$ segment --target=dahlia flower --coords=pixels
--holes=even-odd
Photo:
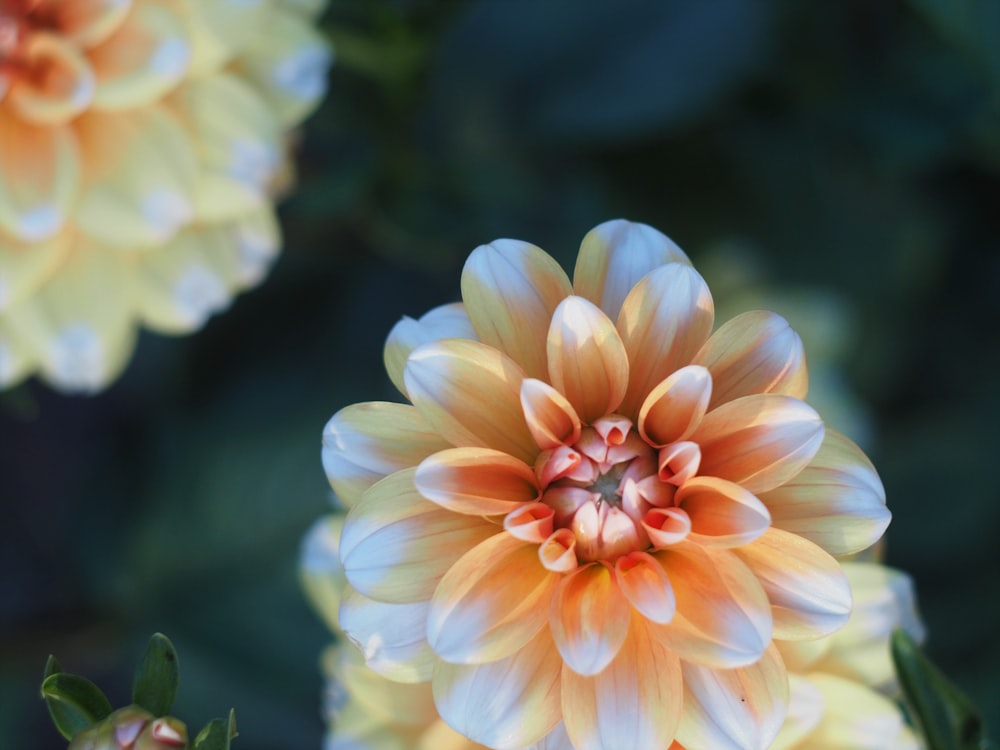
[[[306,116],[322,94],[330,52],[311,24],[323,0],[6,0],[0,7],[0,388],[36,372],[62,391],[95,391],[117,376],[132,352],[138,324],[170,334],[198,329],[209,315],[226,307],[235,292],[260,282],[278,249],[279,238],[272,205],[274,192],[287,167],[286,134]]]
[[[391,331],[384,356],[390,377],[411,403],[363,403],[340,410],[325,427],[323,460],[330,482],[348,511],[339,543],[346,580],[338,621],[375,671],[398,682],[430,682],[435,707],[447,725],[474,742],[496,749],[557,746],[563,732],[575,750],[630,748],[766,748],[785,721],[789,698],[787,670],[775,640],[816,640],[844,626],[851,608],[849,584],[834,556],[853,553],[877,541],[890,519],[876,472],[853,442],[829,429],[805,401],[807,375],[800,339],[780,316],[758,310],[738,316],[714,330],[713,297],[682,251],[661,233],[644,225],[612,220],[595,228],[583,239],[572,282],[549,255],[524,241],[500,240],[475,249],[462,272],[462,303],[435,309],[418,320],[404,319]]]

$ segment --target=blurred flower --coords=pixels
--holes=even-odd
[[[183,723],[172,717],[155,718],[147,711],[137,706],[133,705],[116,710],[105,719],[77,733],[70,742],[68,750],[173,750],[187,747],[188,739],[186,727]]]
[[[804,401],[807,377],[800,338],[779,315],[759,311],[737,316],[713,332],[714,308],[709,289],[674,243],[651,227],[616,220],[595,228],[582,243],[572,283],[551,257],[528,243],[502,239],[473,251],[462,274],[463,304],[439,307],[418,320],[404,319],[391,331],[384,355],[390,377],[413,404],[362,403],[338,411],[325,428],[323,460],[331,485],[349,510],[339,548],[347,582],[339,612],[340,626],[361,648],[371,669],[408,684],[430,680],[437,711],[452,729],[490,748],[523,748],[564,730],[575,748],[667,747],[673,739],[693,747],[767,748],[784,721],[788,703],[787,671],[772,640],[814,640],[843,626],[850,612],[850,587],[833,555],[851,554],[874,543],[889,522],[880,480],[857,446],[829,429]]]
[[[37,372],[60,390],[88,392],[102,388],[124,368],[134,346],[137,324],[173,334],[199,329],[209,315],[226,307],[234,293],[260,282],[280,247],[272,203],[276,189],[287,170],[286,136],[314,107],[324,89],[330,51],[311,23],[324,3],[308,0],[94,0],[6,0],[0,7],[0,388]]]

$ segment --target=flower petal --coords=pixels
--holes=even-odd
[[[560,392],[545,382],[532,378],[526,378],[521,385],[521,402],[527,425],[539,448],[545,450],[555,448],[561,445],[572,445],[579,439],[581,431],[580,419],[570,403]]]
[[[455,730],[481,744],[497,750],[517,750],[544,738],[560,722],[560,657],[547,630],[543,629],[520,648],[507,657],[484,664],[473,665],[451,664],[439,660],[432,683],[435,702],[442,718]]]
[[[616,559],[614,571],[616,583],[631,605],[646,618],[655,623],[666,624],[672,619],[676,610],[676,602],[672,587],[664,569],[656,559],[647,553],[637,551]]]
[[[417,488],[424,497],[453,512],[477,515],[493,515],[506,514],[525,504],[537,501],[541,496],[533,468],[503,452],[484,448],[455,448],[441,451],[425,459],[417,469],[415,480]]]
[[[450,446],[430,427],[416,409],[409,405],[386,402],[368,402],[351,405],[337,412],[324,427],[322,439],[322,461],[328,480],[342,503],[348,507],[354,506],[369,487],[390,474],[408,467],[413,467],[428,456]]]
[[[630,612],[628,601],[616,583],[614,573],[602,564],[591,564],[580,568],[560,581],[551,599],[549,615],[549,623],[553,639],[568,668],[582,675],[593,675],[603,670],[617,654],[629,630]]]
[[[707,414],[691,438],[701,446],[700,474],[719,477],[741,485],[754,494],[773,489],[795,477],[810,462],[823,441],[824,425],[818,414],[805,403],[793,398],[774,394],[756,394],[725,403]]]
[[[520,540],[530,542],[541,545],[552,535],[554,527],[554,511],[551,507],[540,502],[530,502],[522,505],[507,515],[504,519],[504,529]]]
[[[465,664],[488,662],[509,656],[527,644],[544,626],[548,618],[548,604],[560,576],[545,569],[539,560],[536,545],[521,541],[507,532],[502,532],[485,540],[456,561],[437,586],[432,599],[427,629],[428,639],[435,652],[446,661]]]
[[[708,338],[714,321],[714,304],[707,285],[700,275],[688,265],[673,263],[655,269],[639,281],[625,299],[616,324],[628,354],[631,381],[620,411],[627,416],[633,416],[653,388],[673,372],[690,363],[694,355]]]
[[[885,491],[874,467],[857,445],[840,433],[827,428],[821,446],[809,464],[790,481],[759,496],[771,512],[774,526],[799,535],[817,544],[831,554],[839,556],[855,553],[870,546],[882,536],[890,521],[891,515],[885,504]]]
[[[750,569],[729,550],[703,547],[686,541],[653,554],[665,570],[673,588],[677,606],[675,615],[668,625],[651,625],[653,634],[682,659],[710,667],[729,668],[745,666],[758,660],[772,639],[772,621],[769,602],[763,589]]]
[[[524,373],[510,358],[493,348],[478,342],[459,339],[450,339],[426,344],[413,351],[407,361],[404,376],[406,388],[413,403],[431,426],[447,441],[458,447],[485,447],[503,451],[533,465],[538,449],[525,422],[520,402],[520,387]]]
[[[774,626],[773,637],[785,640],[807,640],[829,635],[844,626],[851,612],[852,602],[850,586],[839,564],[818,546],[796,535],[773,528],[754,541],[733,551],[754,573],[763,586],[771,603]]]
[[[25,242],[0,234],[0,314],[33,293],[68,256],[72,243],[72,231],[66,230],[50,238],[36,242]]]
[[[127,16],[133,0],[78,0],[72,3],[67,3],[56,1],[43,3],[52,27],[59,29],[60,36],[70,40],[80,47],[89,48],[103,41],[121,25]]]
[[[759,393],[776,393],[804,399],[808,388],[808,377],[802,341],[786,320],[776,313],[758,310],[741,314],[724,323],[708,340],[694,358],[694,362],[706,366],[711,373],[714,386],[710,408],[744,396]]]
[[[334,632],[340,632],[338,613],[343,592],[348,585],[339,556],[339,540],[344,520],[343,513],[332,513],[317,519],[306,533],[300,545],[299,568],[299,578],[301,586],[314,610],[322,617],[329,628]]]
[[[553,312],[562,300],[572,293],[571,283],[565,273],[554,259],[536,246],[515,240],[499,240],[476,248],[466,261],[461,280],[462,295],[479,339],[510,356],[531,377],[543,379],[546,375],[546,335]]]
[[[705,367],[690,365],[675,371],[653,388],[639,409],[637,427],[643,438],[654,447],[663,447],[671,443],[684,440],[693,432],[706,412],[712,390],[712,379]]]
[[[377,600],[394,603],[410,603],[429,600],[439,582],[456,560],[485,539],[496,534],[498,527],[486,520],[450,512],[423,498],[414,485],[415,469],[406,469],[390,475],[371,487],[348,514],[341,537],[341,556],[348,582],[361,593]]]
[[[657,267],[674,262],[690,264],[688,258],[675,243],[657,230],[647,225],[619,219],[606,222],[592,229],[582,241],[574,272],[574,292],[596,304],[613,320],[617,318],[623,302],[634,285],[644,276]]]
[[[4,98],[4,104],[21,118],[33,124],[48,125],[68,122],[87,108],[91,104],[95,89],[95,79],[87,58],[76,46],[59,34],[42,31],[28,34],[18,52],[22,60],[19,64],[26,66],[28,70],[14,78]]]
[[[420,345],[447,338],[462,338],[476,340],[476,335],[463,303],[452,303],[431,309],[417,320],[405,316],[392,328],[386,342],[383,356],[388,375],[393,383],[404,396],[408,396],[404,380],[404,371],[409,354]]]
[[[705,545],[724,547],[737,547],[753,541],[766,532],[770,525],[770,516],[766,507],[759,499],[738,484],[710,476],[698,476],[683,484],[675,494],[674,503],[687,513],[691,521],[691,539]]]
[[[801,744],[811,733],[821,720],[825,712],[825,708],[823,696],[819,689],[806,677],[789,672],[788,676],[789,688],[789,701],[788,712],[781,728],[769,750],[793,750],[806,747],[812,748],[812,744],[806,745]]]
[[[625,748],[666,748],[674,736],[682,709],[681,665],[675,654],[650,635],[644,619],[637,613],[632,615],[629,633],[615,659],[601,673],[591,676],[579,675],[567,666],[562,669],[562,709],[566,730],[576,750],[621,750]]]
[[[904,736],[905,729],[901,712],[897,705],[867,686],[832,675],[818,673],[809,675],[810,680],[822,693],[826,710],[822,720],[809,736],[808,741],[810,750],[839,750],[844,747],[853,750],[883,750],[897,747],[896,743]]]
[[[687,748],[711,748],[715,750],[764,750],[770,746],[785,720],[789,699],[788,674],[774,645],[768,647],[758,662],[735,669],[719,669],[681,662],[684,684],[684,709],[677,733],[677,740]]]
[[[437,660],[426,639],[426,625],[429,608],[428,600],[409,603],[389,603],[377,601],[364,596],[348,585],[343,592],[339,612],[339,621],[348,638],[361,650],[368,668],[395,682],[412,683],[423,682],[430,679]]]
[[[592,422],[617,410],[628,384],[629,363],[624,347],[612,322],[600,309],[582,297],[570,296],[560,303],[553,314],[547,340],[548,372],[552,385],[564,394],[583,422]]]

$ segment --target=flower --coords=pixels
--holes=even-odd
[[[188,737],[185,725],[174,717],[164,717],[154,718],[147,710],[135,705],[130,705],[113,712],[103,720],[75,734],[67,750],[170,750],[188,747]]]
[[[322,93],[330,57],[326,45],[311,24],[323,0],[80,0],[9,0],[0,9],[0,388],[36,372],[60,390],[91,392],[103,387],[123,369],[134,347],[138,323],[162,332],[182,333],[198,329],[211,314],[226,307],[234,293],[259,283],[278,250],[279,236],[271,202],[286,166],[286,134],[310,112]]]
[[[851,610],[849,585],[833,555],[851,554],[876,542],[890,521],[881,484],[870,462],[849,439],[829,429],[805,401],[807,375],[800,339],[781,317],[761,310],[740,315],[714,330],[713,297],[682,251],[662,234],[645,225],[613,220],[595,228],[583,239],[572,282],[550,256],[528,243],[502,239],[474,250],[462,273],[462,301],[396,324],[385,347],[386,369],[411,404],[365,403],[342,408],[325,427],[323,461],[331,485],[348,510],[339,553],[348,583],[339,611],[340,626],[361,649],[370,667],[393,681],[430,683],[437,711],[453,730],[489,748],[523,748],[564,731],[576,750],[629,747],[765,748],[785,720],[789,696],[786,668],[774,641],[820,639],[844,625]]]

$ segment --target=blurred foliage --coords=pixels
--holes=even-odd
[[[0,733],[11,748],[60,747],[37,694],[38,665],[53,651],[104,686],[129,685],[132,656],[153,629],[169,632],[186,662],[176,712],[201,727],[223,701],[240,713],[240,749],[319,747],[321,734],[319,652],[330,637],[299,594],[295,573],[298,539],[327,506],[328,490],[319,461],[320,430],[333,411],[353,401],[397,398],[381,367],[381,342],[396,319],[457,298],[460,265],[473,246],[503,236],[531,240],[570,266],[587,229],[616,215],[649,223],[671,235],[696,261],[719,243],[746,244],[766,259],[769,288],[817,290],[851,318],[850,337],[838,343],[840,375],[868,411],[866,445],[882,474],[894,516],[887,547],[888,561],[914,574],[929,632],[928,652],[981,709],[988,727],[1000,728],[1000,561],[994,540],[1000,524],[1000,485],[992,471],[1000,415],[998,317],[1000,290],[1000,6],[990,0],[853,0],[824,4],[776,0],[593,4],[515,1],[334,0],[324,20],[339,53],[326,103],[302,130],[297,190],[282,208],[287,246],[269,280],[189,339],[146,335],[124,379],[96,399],[65,398],[33,382],[0,396]]]

